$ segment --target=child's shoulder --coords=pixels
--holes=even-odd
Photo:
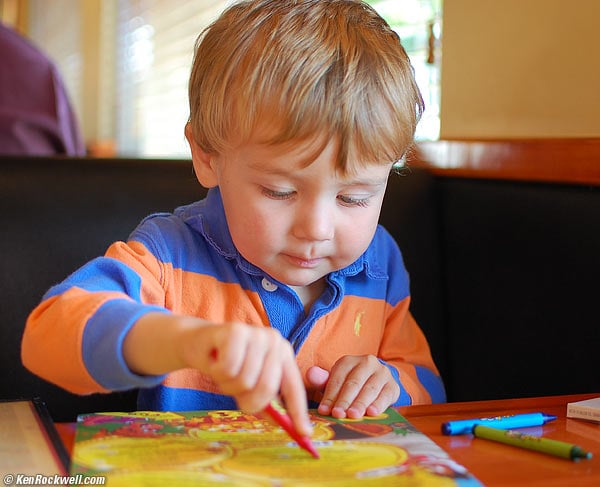
[[[364,255],[367,273],[373,280],[368,282],[378,282],[375,287],[384,286],[386,295],[385,300],[394,305],[409,295],[409,276],[404,264],[403,258],[399,247],[394,239],[388,231],[382,226],[378,225],[372,241]]]
[[[379,224],[377,228],[371,244],[370,246],[375,248],[379,255],[385,255],[386,257],[399,256],[400,252],[399,246],[394,238],[391,234],[383,225]]]
[[[151,241],[162,241],[168,245],[168,243],[180,245],[182,241],[190,240],[195,240],[198,230],[194,224],[194,216],[198,212],[196,208],[200,202],[196,202],[191,204],[179,207],[170,212],[159,212],[151,214],[142,219],[138,225],[130,235],[128,240],[136,240],[144,242]]]
[[[365,259],[372,272],[379,274],[383,277],[388,278],[404,271],[404,264],[402,255],[398,245],[390,233],[382,226],[378,225],[373,238],[365,253]]]
[[[201,213],[204,206],[204,200],[200,200],[192,203],[180,206],[170,211],[161,211],[149,214],[142,219],[138,225],[137,229],[154,226],[158,227],[179,226],[185,225],[191,222]]]

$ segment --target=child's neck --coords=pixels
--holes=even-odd
[[[322,293],[325,287],[325,277],[320,279],[306,286],[290,286],[297,294],[303,305],[305,313],[308,314],[309,311],[313,304]]]

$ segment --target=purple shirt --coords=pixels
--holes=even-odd
[[[63,83],[58,71],[52,62],[38,49],[14,31],[0,23],[0,155],[50,155],[54,154],[77,155],[85,155],[85,146],[80,133],[76,118],[71,106]]]

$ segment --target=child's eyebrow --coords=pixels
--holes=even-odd
[[[290,176],[294,171],[278,166],[266,164],[262,162],[252,162],[252,161],[248,163],[248,167],[251,169],[262,172],[269,175],[280,176]]]
[[[293,174],[298,167],[302,168],[310,165],[318,156],[318,154],[300,155],[301,156],[290,154],[286,156],[280,156],[273,162],[266,162],[263,160],[249,160],[248,165],[250,168],[271,174],[284,176]]]
[[[365,178],[349,179],[343,182],[345,186],[365,186],[372,187],[385,186],[387,183],[387,177],[385,178]]]
[[[357,186],[368,187],[381,187],[387,185],[388,176],[382,177],[374,177],[362,176],[354,178],[351,174],[348,176],[339,178],[340,185],[344,187],[353,187]],[[259,163],[253,164],[251,162],[250,167],[253,169],[258,170],[269,176],[277,176],[293,180],[298,180],[297,171],[285,168],[271,166]]]

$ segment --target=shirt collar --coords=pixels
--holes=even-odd
[[[220,191],[218,187],[208,189],[206,198],[197,202],[179,209],[181,213],[179,215],[185,223],[201,234],[205,239],[220,255],[229,260],[236,260],[239,267],[247,273],[255,275],[264,275],[263,271],[246,260],[239,252],[234,244],[228,227]]]

